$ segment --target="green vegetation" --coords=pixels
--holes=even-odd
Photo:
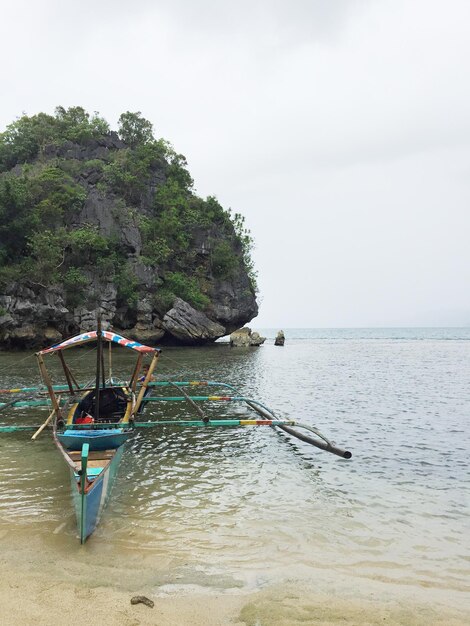
[[[234,254],[230,244],[226,241],[222,241],[214,246],[212,254],[212,267],[214,275],[215,276],[222,279],[229,278],[232,274],[234,270],[238,268],[239,264],[238,258]]]
[[[63,283],[66,296],[66,300],[68,305],[74,308],[84,303],[85,299],[85,289],[88,282],[87,278],[81,269],[72,266],[63,274]]]
[[[210,304],[209,298],[201,292],[196,278],[188,276],[179,272],[169,272],[165,277],[165,284],[168,291],[186,301],[197,309],[203,309]]]
[[[137,144],[134,149],[129,148],[116,153],[110,163],[104,169],[104,179],[108,190],[120,195],[131,205],[140,205],[142,195],[149,183],[153,172],[156,168],[166,166],[164,143],[155,141],[150,144]]]
[[[64,255],[64,248],[63,239],[60,232],[53,232],[48,230],[33,233],[30,237],[28,243],[28,247],[30,251],[30,256],[24,261],[24,265],[28,270],[29,277],[39,284],[49,285],[58,282],[60,276],[59,271]]]
[[[117,287],[117,306],[127,305],[130,309],[135,309],[138,301],[138,281],[129,264],[123,263],[125,264],[120,265],[118,270],[115,275],[114,281]]]
[[[142,287],[135,271],[137,262],[154,272],[153,301],[159,310],[168,310],[177,295],[201,311],[210,305],[211,278],[225,280],[245,269],[255,289],[256,277],[251,257],[253,241],[239,213],[232,218],[213,197],[202,199],[194,194],[193,184],[184,156],[176,152],[167,141],[154,139],[152,124],[139,113],[126,112],[120,116],[118,135],[123,144],[111,133],[107,122],[96,113],[91,115],[80,107],[57,107],[54,114],[23,115],[0,133],[0,288],[22,281],[49,287],[55,285],[62,287],[69,308],[85,304],[94,296],[87,287],[94,278],[113,281],[117,289],[118,306],[136,307]],[[96,225],[84,223],[83,211],[91,186],[112,205],[113,226],[104,233]],[[122,234],[137,224],[140,232],[141,249],[128,251]]]
[[[250,230],[245,227],[245,217],[238,213],[235,213],[233,220],[234,229],[242,250],[242,261],[251,283],[252,288],[256,292],[258,291],[257,278],[257,274],[252,257],[252,252],[254,248],[254,241]]]
[[[132,148],[142,145],[152,143],[154,139],[153,136],[153,128],[151,123],[141,116],[141,111],[134,113],[128,111],[120,115],[119,120],[119,135],[124,142]]]
[[[0,172],[9,170],[16,165],[34,160],[38,155],[42,154],[48,145],[60,145],[68,141],[79,143],[83,143],[88,140],[101,137],[109,132],[109,124],[95,112],[91,117],[82,107],[71,107],[67,109],[59,106],[55,111],[55,116],[42,113],[29,117],[25,115],[10,124],[0,136]]]

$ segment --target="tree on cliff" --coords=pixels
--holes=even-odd
[[[255,275],[250,253],[253,243],[240,215],[231,216],[214,197],[202,198],[196,196],[184,156],[177,153],[167,141],[154,139],[152,124],[139,113],[125,112],[119,117],[119,133],[111,132],[107,122],[97,113],[90,114],[81,107],[57,107],[54,114],[23,115],[0,133],[0,311],[10,301],[6,295],[23,285],[28,288],[51,290],[64,300],[70,324],[80,327],[87,311],[109,307],[109,322],[126,329],[142,323],[144,308],[152,324],[159,325],[177,297],[229,329],[251,319],[256,314]]]
[[[128,111],[120,115],[118,125],[119,123],[119,136],[127,145],[134,148],[138,145],[149,143],[153,141],[153,126],[149,121],[142,117],[141,112],[133,113]]]

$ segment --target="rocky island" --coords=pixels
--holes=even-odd
[[[19,118],[0,133],[0,348],[34,348],[95,327],[97,312],[101,312],[104,326],[146,343],[202,344],[213,341],[238,329],[257,315],[256,278],[250,255],[252,240],[241,215],[224,210],[215,197],[200,198],[195,194],[185,158],[176,152],[167,141],[154,139],[152,124],[137,113],[122,113],[117,133],[97,114],[90,115],[82,107],[57,108],[54,116],[43,113]]]

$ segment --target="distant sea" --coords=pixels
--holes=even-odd
[[[300,339],[304,340],[317,339],[324,339],[329,340],[333,339],[344,340],[350,339],[359,340],[363,339],[396,340],[470,340],[470,327],[426,327],[418,328],[396,327],[394,328],[283,328],[284,333],[291,339]],[[252,328],[269,339],[274,339],[277,333],[282,328],[257,328],[255,319],[251,324]]]

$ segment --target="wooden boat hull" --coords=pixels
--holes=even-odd
[[[113,484],[124,449],[124,445],[114,450],[107,452],[100,468],[99,461],[94,462],[94,467],[87,467],[87,481],[85,486],[78,473],[70,468],[73,498],[75,507],[80,540],[83,545],[96,528],[100,520],[103,511],[109,499]]]

